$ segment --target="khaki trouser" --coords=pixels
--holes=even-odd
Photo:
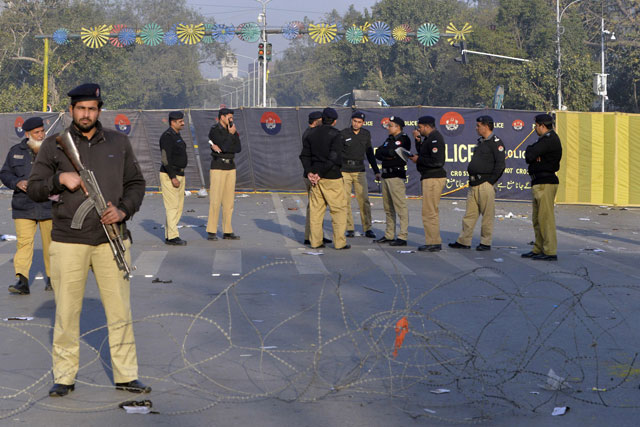
[[[222,204],[222,223],[223,233],[229,234],[233,233],[232,224],[232,217],[234,206],[235,189],[236,179],[236,169],[228,170],[210,169],[210,202],[206,232],[215,234],[217,231],[220,208]]]
[[[178,188],[174,187],[168,174],[161,172],[160,175],[161,190],[166,214],[165,233],[165,239],[171,239],[179,237],[179,232],[177,226],[183,212],[185,192],[185,183],[186,181],[184,176],[176,176],[180,184]]]
[[[42,220],[40,221],[28,219],[14,219],[15,224],[17,243],[16,252],[14,256],[14,268],[16,276],[20,274],[28,279],[33,257],[35,235],[39,225],[41,235],[43,256],[46,276],[50,278],[50,265],[49,250],[51,239],[52,220]]]
[[[429,178],[421,180],[422,188],[422,219],[425,232],[426,245],[437,245],[442,243],[440,232],[439,219],[439,203],[444,186],[447,180],[446,178]]]
[[[312,186],[310,193],[310,242],[312,247],[319,247],[323,242],[323,219],[328,205],[332,222],[334,248],[343,248],[346,244],[346,222],[347,200],[342,179],[326,179],[322,178],[315,186]]]
[[[371,206],[368,197],[368,188],[366,180],[366,172],[342,172],[347,200],[347,230],[354,230],[354,223],[351,205],[351,192],[353,187],[358,205],[360,210],[360,218],[364,233],[365,232],[371,229]]]
[[[458,243],[469,246],[471,245],[473,233],[478,217],[482,214],[481,231],[481,244],[490,246],[492,241],[492,235],[494,223],[495,211],[495,189],[490,183],[485,182],[477,186],[469,187],[467,199],[466,212],[462,224],[462,231],[457,240]]]
[[[56,308],[52,351],[54,382],[69,385],[74,383],[79,366],[79,343],[80,317],[89,268],[93,270],[106,316],[114,383],[128,382],[138,378],[138,366],[130,303],[130,282],[118,268],[109,244],[105,243],[97,246],[52,241],[50,246],[51,266],[51,280],[55,298]],[[125,240],[126,259],[130,264],[130,240]]]
[[[406,193],[404,181],[400,178],[382,178],[382,185],[383,206],[386,214],[386,221],[385,238],[391,240],[395,238],[396,220],[396,214],[399,216],[400,228],[398,234],[398,239],[407,240],[408,236],[408,227],[409,221],[408,210],[406,200]]]
[[[554,202],[558,186],[558,184],[537,184],[532,187],[533,200],[532,207],[532,219],[535,236],[535,243],[533,248],[533,252],[538,253],[543,253],[547,255],[557,255],[557,242],[554,209]]]

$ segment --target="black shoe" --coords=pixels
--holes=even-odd
[[[373,241],[375,243],[389,243],[394,241],[394,239],[387,239],[387,238],[383,236],[383,237]]]
[[[338,248],[334,248],[337,250],[344,250],[352,248],[350,244],[346,244],[345,246]]]
[[[375,233],[371,230],[367,230],[365,233],[365,237],[375,239],[376,237]]]
[[[355,237],[355,233],[354,230],[347,230],[346,233],[346,237],[350,238]]]
[[[432,245],[425,245],[418,247],[418,251],[422,251],[435,252],[440,251],[442,248],[441,244],[434,244]]]
[[[50,279],[48,276],[46,280],[45,291],[51,291],[53,290]]]
[[[30,294],[29,285],[28,279],[21,274],[17,274],[18,280],[15,284],[8,287],[9,292],[22,295],[26,295]]]
[[[447,244],[449,247],[459,249],[470,249],[471,247],[472,246],[463,245],[459,243],[456,241],[456,242]]]
[[[533,260],[555,261],[559,260],[558,259],[557,255],[547,255],[543,253],[541,253],[532,257]]]
[[[223,239],[232,240],[239,240],[240,238],[240,236],[236,235],[233,233],[224,233],[223,235]]]
[[[165,239],[165,244],[170,245],[179,246],[183,246],[187,245],[187,242],[178,237],[171,239]]]
[[[322,240],[324,244],[328,244],[332,243],[332,240],[324,237],[323,238]]]
[[[149,393],[153,390],[150,386],[145,385],[138,380],[134,380],[126,383],[116,383],[116,390],[121,390],[128,391],[132,393]]]
[[[304,240],[303,244],[306,245],[310,245],[310,240]]]
[[[532,258],[540,254],[532,251],[529,252],[521,254],[521,257],[524,258]]]
[[[398,239],[400,238],[394,240],[389,243],[390,246],[407,246],[407,241],[402,239]]]
[[[217,241],[218,239],[217,235],[216,233],[212,233],[208,232],[207,235],[207,240],[212,241]]]
[[[74,384],[68,385],[55,383],[51,389],[49,391],[49,396],[52,397],[61,397],[65,396],[70,392],[74,390],[75,386]]]
[[[320,245],[315,247],[312,246],[311,249],[317,249],[324,248],[326,247],[324,243]]]
[[[477,251],[489,251],[491,250],[491,246],[489,245],[479,244],[476,248]]]

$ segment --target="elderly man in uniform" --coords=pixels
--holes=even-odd
[[[322,125],[310,133],[303,141],[303,146],[300,158],[306,175],[312,186],[310,194],[310,242],[312,248],[321,248],[326,246],[323,242],[323,219],[328,205],[331,216],[333,232],[334,248],[338,250],[347,249],[351,247],[346,241],[345,233],[346,229],[346,220],[347,200],[340,168],[342,163],[343,137],[335,127],[338,117],[337,112],[331,108],[325,108],[322,113]]]
[[[386,216],[386,229],[383,237],[374,241],[378,243],[388,243],[392,246],[407,246],[409,220],[405,186],[406,176],[406,162],[395,150],[400,147],[408,152],[411,148],[411,142],[409,138],[403,131],[405,124],[404,119],[392,115],[388,124],[389,135],[383,144],[376,149],[375,157],[382,162],[382,190],[383,204]],[[396,213],[399,218],[400,225],[397,237],[395,237],[396,227]]]
[[[532,220],[535,236],[535,243],[532,251],[522,254],[522,258],[531,258],[535,260],[557,261],[557,242],[554,209],[554,203],[559,181],[556,173],[559,169],[562,155],[562,146],[559,138],[553,127],[553,119],[548,113],[535,116],[535,130],[539,137],[535,143],[527,147],[525,151],[525,160],[529,166],[528,171],[532,181],[532,193],[533,197],[532,210]]]
[[[115,259],[103,225],[116,224],[126,249],[125,258],[130,263],[130,234],[125,224],[139,209],[145,193],[145,181],[128,137],[117,131],[104,128],[98,120],[102,103],[100,86],[90,83],[76,87],[67,94],[71,98],[70,113],[73,121],[68,130],[76,146],[82,163],[93,173],[108,206],[100,216],[95,209],[87,214],[80,228],[72,228],[72,219],[80,206],[87,198],[82,180],[68,157],[58,146],[55,135],[45,139],[33,167],[26,190],[33,200],[43,202],[53,195],[59,196],[52,206],[53,220],[51,248],[51,278],[56,305],[52,352],[54,383],[48,394],[53,397],[65,396],[75,388],[75,380],[79,365],[80,348],[79,344],[80,316],[88,272],[93,270],[106,316],[113,377],[116,389],[137,393],[149,393],[151,388],[138,381],[138,367],[130,301],[130,280],[119,267]]]
[[[16,252],[14,256],[14,267],[17,283],[9,286],[9,292],[25,295],[30,293],[29,284],[29,274],[33,258],[34,240],[36,232],[39,226],[41,237],[46,279],[45,290],[52,290],[50,279],[50,272],[49,249],[51,238],[52,217],[51,212],[51,201],[35,202],[26,194],[29,175],[38,152],[45,137],[44,123],[41,117],[32,117],[25,121],[22,128],[25,132],[25,138],[10,149],[0,173],[0,179],[3,184],[14,191],[12,198],[12,215],[15,224],[17,243]]]
[[[351,207],[351,196],[352,187],[355,191],[355,195],[360,211],[361,222],[365,237],[376,239],[376,235],[371,229],[371,207],[368,197],[368,189],[364,161],[365,155],[377,179],[380,180],[380,172],[372,148],[370,131],[362,128],[365,120],[365,114],[359,111],[352,113],[351,126],[341,131],[344,138],[344,147],[342,155],[342,172],[347,198],[347,237],[355,237],[354,222]]]
[[[183,211],[185,192],[185,178],[184,173],[188,162],[186,146],[179,132],[185,127],[184,114],[180,111],[174,111],[169,114],[169,127],[162,135],[160,139],[161,159],[161,165],[159,174],[162,194],[166,214],[165,233],[165,244],[170,245],[183,246],[188,243],[179,237],[178,224]]]
[[[210,169],[210,202],[207,226],[208,240],[218,240],[217,231],[220,209],[222,205],[222,217],[223,239],[238,240],[239,236],[233,233],[232,220],[234,204],[236,177],[236,167],[234,161],[235,155],[241,151],[241,144],[239,135],[233,121],[234,110],[223,108],[218,111],[218,123],[213,126],[209,133],[209,141],[212,157]]]
[[[495,185],[502,175],[505,168],[505,151],[504,142],[493,133],[494,122],[491,116],[484,115],[477,118],[476,131],[480,137],[474,151],[471,161],[468,166],[469,186],[466,209],[462,225],[462,231],[455,243],[449,243],[449,247],[461,249],[470,249],[474,229],[479,216],[482,215],[481,232],[481,243],[476,247],[476,251],[486,251],[491,250],[491,246],[495,212]]]
[[[309,212],[310,208],[310,192],[312,187],[311,183],[305,173],[303,179],[304,179],[305,185],[307,191],[308,199],[306,210],[305,225],[305,239],[303,243],[306,245],[310,245],[310,216]],[[309,135],[311,131],[318,127],[322,124],[322,111],[314,111],[308,114],[308,126],[303,133],[302,138],[302,142]],[[323,243],[332,243],[332,240],[327,238],[323,237]]]
[[[440,132],[436,130],[435,118],[431,116],[423,116],[418,119],[418,129],[414,131],[417,154],[411,157],[421,175],[422,197],[422,217],[425,234],[426,245],[418,247],[419,251],[436,252],[442,250],[439,220],[439,203],[442,191],[446,183],[445,158],[445,142]]]

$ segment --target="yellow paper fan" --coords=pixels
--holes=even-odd
[[[460,41],[466,40],[466,36],[472,32],[472,27],[469,23],[465,23],[462,29],[458,30],[453,23],[449,23],[446,30],[446,34],[454,34],[449,40],[449,44],[453,44]]]
[[[180,41],[185,44],[190,45],[196,44],[200,42],[203,38],[205,33],[205,29],[204,24],[178,24],[176,28],[176,33]]]
[[[87,28],[82,27],[81,32],[81,39],[84,44],[90,48],[98,48],[102,47],[107,44],[111,30],[111,26],[103,25]]]
[[[362,43],[365,43],[369,41],[368,34],[368,32],[372,24],[368,22],[366,22],[359,28],[362,30],[363,34]]]
[[[317,25],[309,24],[308,28],[309,28],[308,32],[313,41],[319,44],[323,44],[328,43],[335,39],[337,32],[337,25],[330,25],[323,23]]]

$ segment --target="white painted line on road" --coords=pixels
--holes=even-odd
[[[363,252],[370,259],[373,264],[389,275],[416,275],[413,271],[399,261],[392,255],[382,250],[376,249],[370,249]]]
[[[140,276],[143,275],[146,277],[152,277],[157,274],[158,271],[168,252],[166,251],[143,251],[137,258],[133,265],[137,268],[134,271],[136,275]]]
[[[282,203],[280,199],[281,195],[277,193],[272,193],[272,198],[274,206],[281,229],[282,235],[285,240],[285,246],[290,247],[299,246],[299,242],[295,241],[295,235],[294,230],[291,224],[288,219]]]
[[[461,253],[463,250],[471,255],[479,254],[475,251],[462,249],[451,249],[435,253],[442,260],[452,266],[461,271],[466,271],[484,267],[490,267],[501,268],[501,264],[495,263],[493,260],[494,256],[491,255],[487,256],[487,265],[484,266],[475,262]],[[482,277],[500,277],[499,274],[489,269],[482,269],[476,272],[477,276]]]
[[[242,257],[241,250],[216,250],[214,257],[212,270],[212,274],[224,274],[239,275],[242,271]]]
[[[291,256],[295,264],[298,271],[300,275],[315,274],[329,274],[329,272],[326,268],[321,259],[321,257],[316,256],[312,256],[306,255],[296,250],[290,250]]]

